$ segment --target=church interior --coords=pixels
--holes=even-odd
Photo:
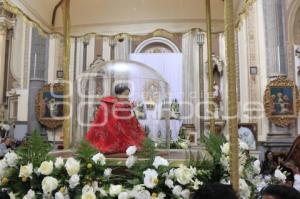
[[[129,199],[208,198],[200,194],[213,183],[219,183],[215,187],[226,184],[235,194],[229,198],[256,199],[289,199],[284,196],[271,195],[271,188],[289,187],[288,193],[295,194],[292,198],[300,198],[300,97],[299,93],[300,81],[300,0],[51,0],[0,0],[0,198],[46,199],[109,198]]]

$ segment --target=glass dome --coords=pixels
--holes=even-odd
[[[90,125],[94,120],[95,115],[101,99],[108,96],[115,96],[115,86],[121,84],[127,85],[130,89],[129,100],[133,105],[133,113],[146,133],[148,137],[158,144],[163,148],[168,148],[170,143],[169,110],[169,85],[158,72],[147,66],[141,63],[133,61],[114,61],[104,62],[101,60],[97,60],[91,64],[90,68],[77,79],[77,116],[78,118],[77,135],[73,135],[75,142],[80,141],[89,128]]]

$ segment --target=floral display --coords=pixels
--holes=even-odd
[[[162,199],[166,198],[183,199],[189,199],[192,195],[203,183],[216,182],[229,183],[229,144],[223,140],[210,135],[204,142],[211,157],[214,157],[209,161],[204,158],[200,160],[191,160],[188,162],[174,165],[163,157],[148,152],[147,158],[140,159],[136,146],[130,146],[126,152],[127,158],[125,162],[111,163],[104,155],[85,143],[80,146],[75,156],[64,159],[60,157],[43,156],[44,158],[35,158],[33,162],[25,162],[32,159],[32,155],[37,155],[40,150],[33,151],[31,155],[22,152],[24,147],[19,151],[10,151],[0,162],[0,175],[1,179],[0,184],[2,191],[7,194],[10,198],[33,199],[37,199],[41,198],[46,199],[85,199],[104,198],[111,199],[115,198],[122,199]],[[274,182],[274,180],[266,180],[260,176],[260,166],[259,161],[252,157],[247,153],[248,147],[241,142],[240,147],[240,195],[241,199],[255,198],[261,189],[267,185]],[[285,175],[277,169],[273,178],[281,182],[285,182]],[[38,139],[36,134],[33,134],[33,138],[42,149],[43,148],[42,141]]]

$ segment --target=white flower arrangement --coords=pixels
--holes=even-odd
[[[168,167],[169,165],[169,163],[166,159],[159,156],[156,156],[153,163],[153,165],[157,170],[159,167],[160,166],[164,166]]]
[[[20,178],[31,178],[31,176],[33,172],[33,167],[32,163],[30,163],[26,165],[22,165],[20,168],[19,175]]]
[[[92,159],[94,162],[94,163],[98,164],[96,163],[100,163],[101,166],[102,164],[102,166],[106,164],[106,160],[105,156],[101,153],[98,153],[92,157]]]
[[[135,146],[131,146],[127,148],[126,152],[127,156],[131,156],[135,154],[137,150],[137,147]]]
[[[78,173],[80,170],[80,162],[71,157],[70,159],[69,157],[65,164],[65,167],[69,176],[71,176],[75,174],[79,174]]]
[[[56,189],[58,188],[58,180],[55,178],[50,176],[46,176],[42,181],[42,189],[45,194],[49,194],[50,193]]]
[[[144,176],[144,184],[147,188],[152,189],[158,184],[158,174],[156,170],[152,169],[147,169],[147,170],[143,172]]]
[[[56,159],[56,160],[54,164],[55,166],[55,168],[59,169],[63,167],[64,165],[64,159],[60,157],[59,157],[57,158]]]
[[[42,162],[42,163],[38,169],[38,172],[42,174],[43,175],[50,175],[53,171],[54,165],[53,167],[53,163],[50,159],[50,161],[46,161]]]
[[[125,163],[126,167],[129,168],[133,167],[137,160],[137,157],[133,155],[132,155],[128,157]]]

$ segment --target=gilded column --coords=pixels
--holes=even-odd
[[[211,15],[210,0],[206,0],[206,15],[207,35],[207,40],[208,60],[208,81],[209,107],[208,106],[209,112],[209,120],[210,132],[215,133],[216,133],[215,128],[215,123],[214,114],[215,110],[213,98],[213,73],[212,54],[212,42],[211,23]]]
[[[235,35],[234,31],[233,0],[226,0],[224,1],[225,35],[225,39],[226,57],[228,68],[227,66],[228,84],[228,111],[229,121],[228,119],[229,126],[230,148],[230,180],[234,190],[238,192],[239,188],[239,145],[238,140],[237,117],[237,105],[236,82],[236,76],[235,53]]]
[[[4,91],[5,89],[4,90],[5,81],[4,83],[5,77],[5,54],[6,40],[7,26],[5,22],[0,22],[0,105],[3,104],[5,95]]]
[[[70,96],[69,81],[70,83],[69,75],[70,55],[70,4],[70,0],[64,0],[63,7],[63,21],[64,41],[64,63],[63,67],[64,75],[64,115],[66,118],[63,125],[64,149],[68,149],[70,146],[70,107],[71,105],[70,100]]]

